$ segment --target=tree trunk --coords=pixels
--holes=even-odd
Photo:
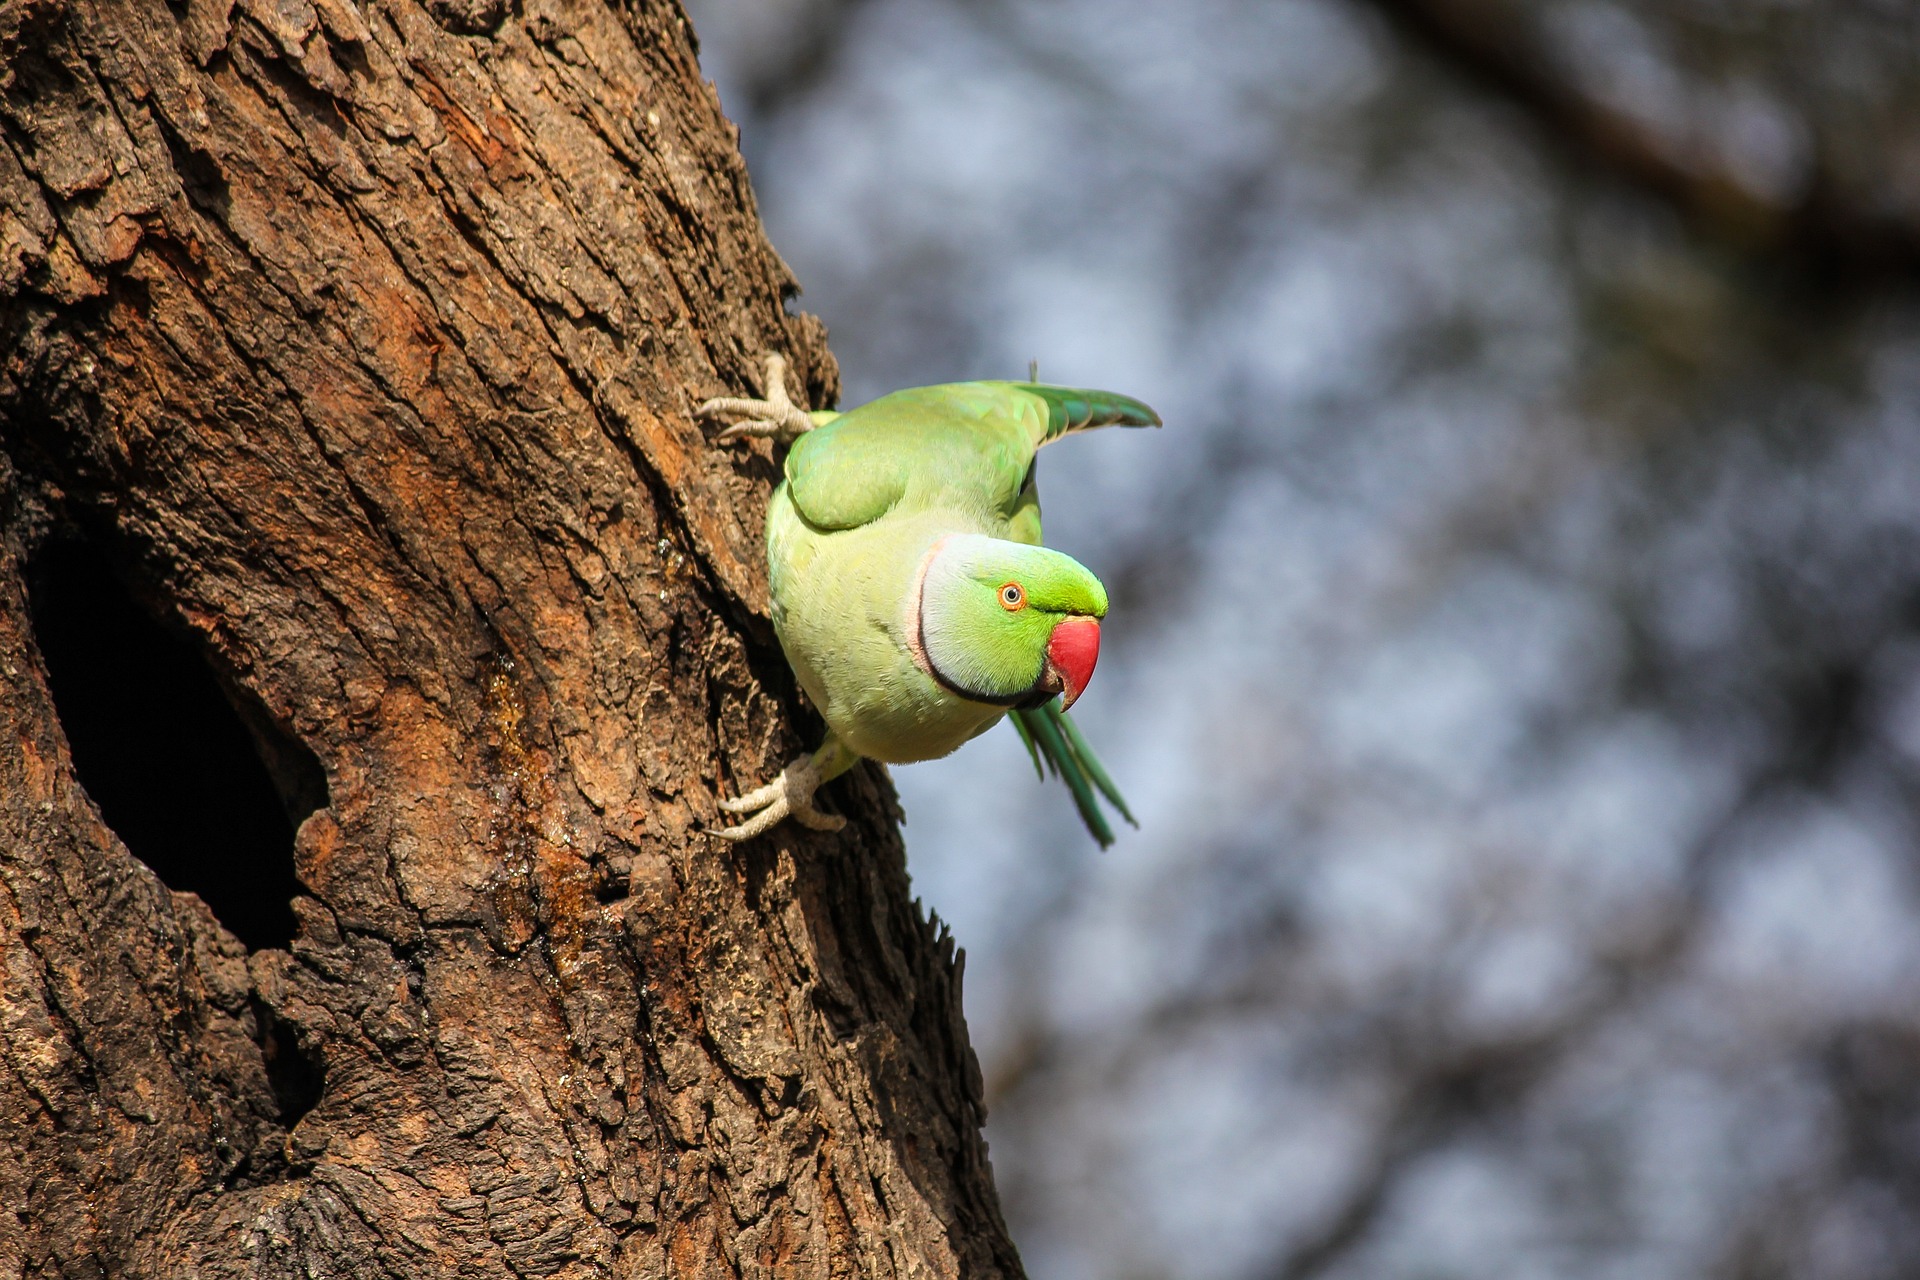
[[[837,836],[794,828],[736,849],[709,840],[717,796],[766,780],[814,736],[768,628],[760,526],[774,467],[767,454],[709,448],[688,410],[703,397],[757,387],[762,353],[786,352],[812,404],[830,401],[838,378],[817,322],[785,311],[793,282],[762,236],[741,161],[676,6],[642,0],[0,0],[0,921],[0,1276],[1018,1275],[990,1184],[952,944],[910,901],[891,789],[866,767],[826,793],[853,821]],[[285,890],[263,915],[227,918],[142,865],[135,828],[179,818],[185,798],[137,788],[197,749],[134,732],[134,703],[191,682],[101,655],[139,630],[108,607],[118,585],[186,642],[296,826]],[[212,857],[244,825],[235,772],[178,856],[201,861],[207,903],[289,853],[256,841]],[[90,774],[82,739],[146,755]]]

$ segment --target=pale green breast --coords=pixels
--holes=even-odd
[[[908,644],[910,597],[920,564],[934,540],[947,533],[974,532],[1006,537],[1005,522],[979,513],[948,510],[898,512],[858,527],[827,531],[811,528],[800,518],[783,484],[770,502],[767,532],[774,625],[791,667],[833,732],[858,754],[896,764],[946,755],[1002,718],[1003,709],[962,699],[944,689],[916,666]]]

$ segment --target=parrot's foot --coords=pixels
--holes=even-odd
[[[719,418],[725,415],[749,415],[747,420],[733,423],[716,436],[716,443],[743,438],[769,438],[780,444],[787,444],[814,427],[814,421],[806,412],[791,402],[785,384],[786,361],[778,353],[767,356],[764,399],[733,398],[729,397],[710,399],[699,406],[696,412],[699,416]]]
[[[745,823],[711,833],[719,838],[735,842],[747,840],[762,834],[790,816],[811,829],[822,831],[837,831],[845,826],[846,818],[821,812],[812,803],[813,794],[825,781],[814,756],[804,755],[791,762],[775,781],[732,800],[721,799],[717,805],[728,814],[753,814]]]

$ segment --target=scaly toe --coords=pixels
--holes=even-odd
[[[711,830],[708,834],[734,844],[754,838],[772,828],[787,815],[785,804],[778,804],[761,811],[748,821],[733,827]]]
[[[782,794],[782,783],[777,780],[762,787],[732,799],[722,798],[716,802],[718,808],[725,812],[738,814],[755,812],[779,799]]]
[[[767,438],[786,445],[813,428],[814,422],[802,408],[794,404],[785,387],[786,361],[776,353],[767,356],[764,398],[738,397],[716,397],[703,402],[694,412],[701,417],[743,416],[747,419],[727,427],[716,436],[716,444],[747,438]]]
[[[777,407],[759,399],[738,397],[715,397],[704,402],[695,409],[696,416],[715,417],[729,413],[750,414],[764,416],[773,416]]]
[[[788,796],[781,794],[776,796],[745,821],[732,827],[715,830],[710,833],[718,838],[736,843],[754,838],[773,828],[788,816],[791,811]],[[732,808],[730,812],[743,812],[741,808]]]
[[[791,815],[804,826],[817,831],[828,832],[837,832],[846,826],[847,821],[845,817],[825,813],[815,809],[809,802],[794,807]]]
[[[732,814],[752,814],[744,823],[711,832],[717,838],[738,842],[760,835],[791,815],[810,828],[824,831],[841,829],[845,820],[819,813],[811,804],[811,796],[820,783],[810,756],[801,755],[789,763],[774,781],[733,799],[718,799],[715,804],[721,811]]]

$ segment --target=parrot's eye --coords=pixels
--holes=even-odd
[[[1009,611],[1017,611],[1025,606],[1026,600],[1023,588],[1017,583],[1009,582],[1002,587],[999,592],[999,600],[1003,607]]]

